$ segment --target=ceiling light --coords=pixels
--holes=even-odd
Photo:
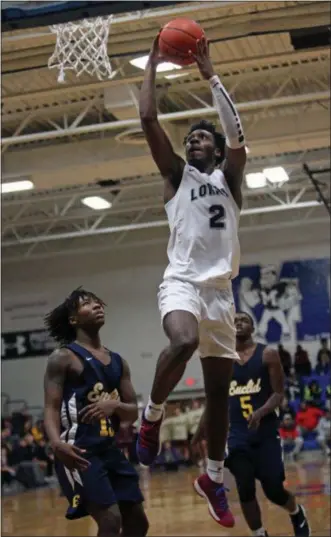
[[[168,79],[173,79],[185,76],[187,74],[185,73],[179,73],[177,74],[173,74],[165,75],[165,78]]]
[[[275,167],[271,168],[267,168],[263,170],[263,174],[264,174],[268,181],[274,184],[287,182],[289,179],[289,177],[287,173],[283,167]]]
[[[164,63],[160,63],[157,67],[157,72],[160,72],[171,71],[175,69],[181,69],[182,67],[178,65],[174,64],[170,62],[162,62]],[[147,55],[145,56],[139,57],[134,59],[130,61],[130,64],[136,67],[141,69],[145,69],[148,61],[149,56]]]
[[[259,172],[260,173],[252,173],[246,174],[246,183],[248,188],[252,189],[265,187],[267,183],[267,181],[266,177],[263,173]]]
[[[5,194],[10,193],[23,191],[30,190],[34,188],[34,184],[31,181],[27,180],[21,180],[23,181],[18,181],[1,183],[1,194]]]
[[[90,196],[92,197],[87,197],[83,199],[82,198],[82,203],[87,206],[95,210],[102,210],[106,209],[111,208],[112,204],[110,202],[103,198],[98,196]]]

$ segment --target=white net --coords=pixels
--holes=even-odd
[[[84,73],[95,76],[100,80],[112,77],[112,68],[109,59],[107,49],[109,32],[111,23],[113,16],[111,15],[105,18],[99,17],[92,19],[85,19],[78,22],[70,22],[62,24],[50,26],[50,31],[56,35],[56,44],[54,52],[47,63],[49,68],[57,68],[59,71],[58,82],[63,83],[65,80],[65,71],[70,70],[74,71],[78,77]]]

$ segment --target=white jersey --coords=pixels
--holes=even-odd
[[[173,278],[197,284],[202,284],[214,286],[224,286],[224,280],[234,279],[239,273],[240,249],[238,234],[240,211],[231,194],[222,171],[216,168],[211,175],[201,172],[186,163],[180,185],[175,195],[165,206],[168,218],[170,230],[170,237],[167,250],[169,263],[164,275],[165,279]]]

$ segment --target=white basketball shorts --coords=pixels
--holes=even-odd
[[[201,358],[206,357],[223,357],[236,360],[240,360],[236,350],[236,332],[234,322],[235,308],[231,285],[227,286],[227,281],[224,289],[217,289],[209,287],[198,286],[188,282],[184,282],[176,279],[168,279],[163,281],[160,287],[158,295],[158,303],[162,322],[167,314],[173,311],[182,310],[192,313],[196,318],[199,324],[199,353]]]

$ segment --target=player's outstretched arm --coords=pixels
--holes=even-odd
[[[168,137],[158,121],[155,86],[156,72],[157,66],[162,60],[159,54],[158,35],[153,44],[148,63],[146,67],[144,80],[141,89],[139,103],[139,111],[143,130],[154,160],[163,178],[169,180],[174,188],[177,189],[181,180],[185,163],[183,159],[175,153]]]
[[[205,79],[209,81],[215,104],[224,133],[226,137],[226,156],[223,171],[231,192],[237,205],[241,208],[242,204],[242,199],[241,188],[243,177],[244,168],[246,163],[246,151],[244,134],[238,112],[228,93],[222,84],[218,76],[215,74],[209,54],[208,41],[204,38],[197,42],[197,53],[194,57],[198,65],[201,74]]]

